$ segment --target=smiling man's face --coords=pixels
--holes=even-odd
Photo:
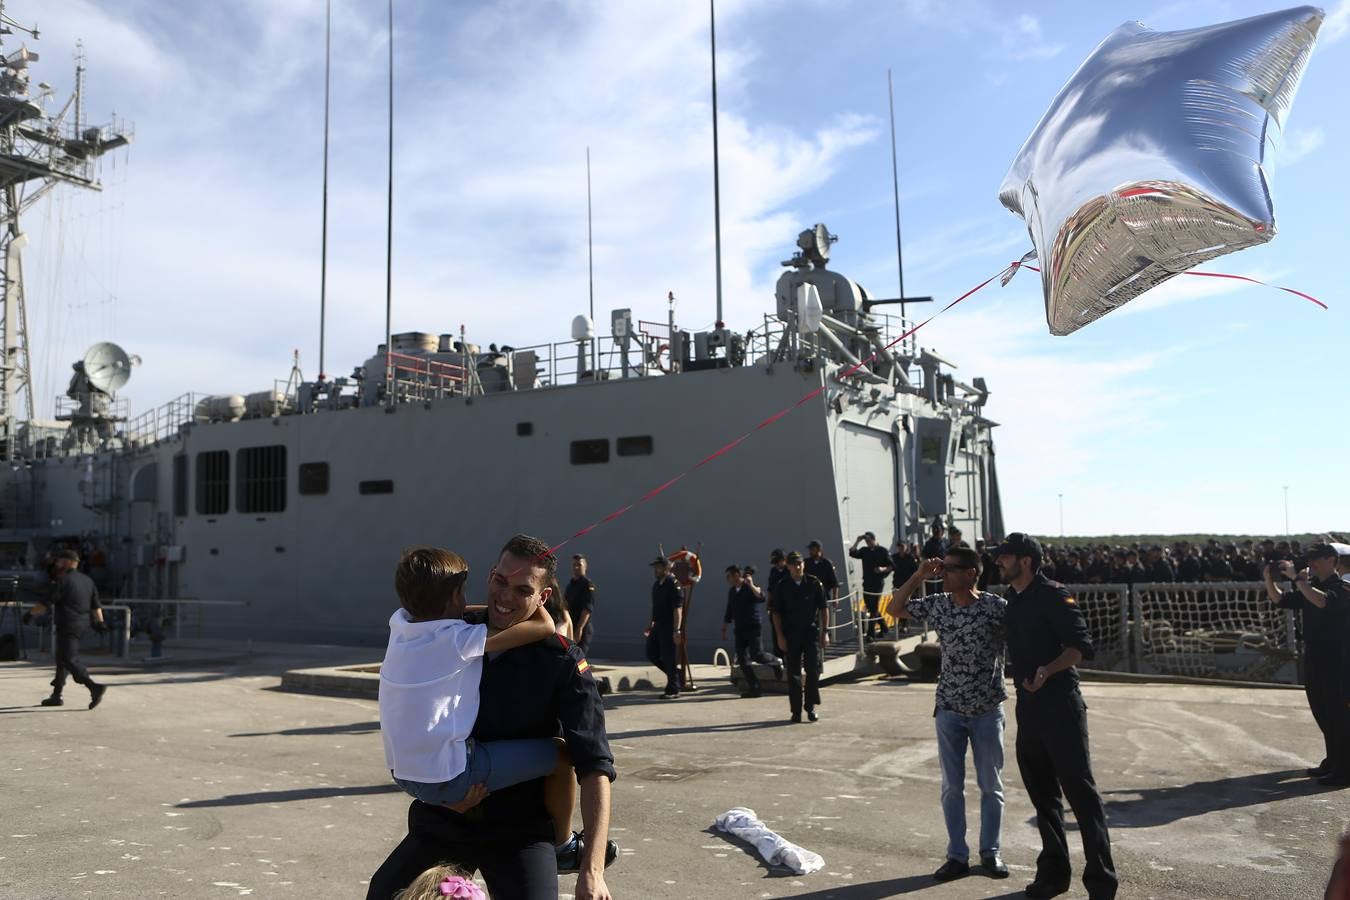
[[[551,588],[544,585],[546,570],[544,566],[536,564],[530,559],[517,556],[509,552],[504,552],[489,574],[487,591],[489,624],[495,629],[504,629],[525,620],[551,595]]]

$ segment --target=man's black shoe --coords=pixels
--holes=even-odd
[[[776,680],[780,681],[784,680],[785,672],[783,665],[780,663],[774,665],[773,669],[775,678]]]
[[[51,707],[62,706],[64,702],[61,696],[55,694],[42,700],[41,705],[45,707]]]
[[[1058,882],[1042,881],[1038,879],[1027,885],[1024,892],[1025,896],[1034,900],[1046,900],[1067,892],[1069,888],[1068,882]]]
[[[555,848],[557,859],[557,868],[559,873],[574,873],[580,871],[581,862],[585,848],[585,839],[584,832],[573,832],[571,840],[563,846]],[[609,868],[617,858],[618,847],[615,841],[609,839],[606,844],[605,861],[605,868]]]
[[[1350,774],[1346,774],[1334,772],[1331,772],[1318,778],[1317,781],[1320,785],[1338,788],[1350,786]]]
[[[807,720],[814,723],[819,721],[819,717],[817,713],[812,709],[807,709],[806,714]]]
[[[90,698],[88,708],[92,710],[99,705],[107,689],[107,685],[98,684],[94,684],[89,686]]]
[[[790,717],[789,722],[793,724],[799,724],[803,721],[800,713],[793,713]]]
[[[746,699],[758,698],[762,696],[762,692],[758,687],[741,692],[740,697]]]
[[[679,691],[672,691],[668,690],[661,695],[661,699],[666,700],[676,699],[679,695]]]
[[[997,855],[993,856],[981,856],[981,865],[986,874],[990,877],[1000,879],[1009,877],[1009,869]]]
[[[936,881],[945,882],[957,879],[965,876],[969,874],[970,868],[967,862],[949,859],[932,875]]]

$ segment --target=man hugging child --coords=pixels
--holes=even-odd
[[[555,827],[555,844],[565,851],[574,839],[571,829],[574,774],[559,739],[534,739],[479,742],[470,737],[479,710],[479,685],[485,656],[554,636],[555,625],[542,605],[530,618],[498,632],[463,621],[468,566],[460,555],[444,549],[421,547],[405,550],[396,569],[394,582],[402,607],[391,616],[389,645],[380,671],[379,708],[386,763],[396,783],[419,802],[465,811],[492,791],[545,776],[545,804]]]

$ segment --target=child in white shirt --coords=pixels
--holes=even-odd
[[[553,738],[478,742],[470,737],[478,714],[480,681],[484,656],[554,636],[554,624],[542,606],[528,619],[490,635],[488,627],[463,621],[468,567],[462,557],[448,550],[422,547],[405,550],[394,575],[401,606],[390,619],[390,640],[380,672],[379,708],[386,763],[399,787],[426,804],[450,806],[463,802],[470,789],[481,785],[474,796],[558,772],[558,777],[572,778],[571,771]],[[549,811],[570,836],[571,802],[566,809]]]

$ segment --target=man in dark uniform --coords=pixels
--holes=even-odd
[[[593,618],[595,599],[595,585],[588,577],[588,561],[584,554],[577,553],[572,558],[572,578],[565,589],[564,594],[568,611],[573,623],[573,633],[576,639],[575,643],[580,647],[584,656],[589,657],[591,644],[593,637]]]
[[[727,639],[727,625],[734,625],[735,658],[746,683],[746,690],[740,695],[744,698],[758,697],[762,694],[758,680],[751,663],[759,663],[772,666],[780,680],[783,672],[780,660],[764,651],[762,645],[762,619],[760,608],[765,602],[764,592],[754,583],[755,569],[748,565],[743,570],[733,564],[727,568],[728,598],[721,634],[722,641]]]
[[[1313,544],[1303,552],[1309,567],[1299,571],[1288,559],[1273,563],[1265,569],[1265,586],[1270,600],[1281,607],[1301,610],[1303,618],[1305,691],[1312,714],[1324,737],[1325,756],[1321,763],[1306,773],[1322,784],[1333,787],[1350,786],[1350,695],[1343,681],[1350,614],[1350,586],[1337,575],[1337,551],[1329,544]],[[1293,582],[1294,590],[1281,593],[1276,584],[1276,573]]]
[[[824,556],[821,541],[813,540],[807,544],[808,554],[804,562],[804,568],[805,574],[813,576],[820,581],[826,592],[827,600],[837,601],[839,593],[839,583],[833,562]]]
[[[948,545],[944,535],[941,516],[937,516],[933,521],[930,536],[923,546],[921,554],[923,559],[944,558]]]
[[[766,581],[766,593],[771,598],[777,585],[788,576],[786,562],[786,551],[780,548],[774,548],[770,555],[770,567]],[[785,657],[785,649],[778,642],[776,633],[771,628],[772,654],[780,658]]]
[[[583,827],[579,871],[574,894],[577,900],[610,900],[603,872],[609,852],[610,783],[616,776],[605,730],[604,711],[589,665],[577,646],[560,636],[499,653],[485,660],[479,690],[481,703],[472,736],[477,742],[562,736],[579,781]],[[414,801],[409,808],[408,833],[371,878],[366,900],[388,900],[429,867],[445,863],[483,874],[492,896],[520,900],[556,900],[559,860],[554,848],[554,829],[544,806],[542,778],[492,792],[477,805],[461,804],[459,812]],[[528,617],[549,598],[556,562],[544,541],[519,534],[505,546],[489,576],[487,620],[494,628],[506,628]]]
[[[1068,591],[1039,572],[1043,552],[1038,541],[1022,533],[1011,533],[995,551],[1008,602],[1005,621],[1010,661],[1017,694],[1017,724],[1016,753],[1023,784],[1034,807],[1043,846],[1037,860],[1036,876],[1025,892],[1029,898],[1049,898],[1068,891],[1071,873],[1060,790],[1074,812],[1082,839],[1085,862],[1083,881],[1092,900],[1113,899],[1118,888],[1103,805],[1091,771],[1086,711],[1075,666],[1094,652],[1081,611]]]
[[[97,589],[92,579],[78,570],[79,556],[75,550],[61,550],[56,553],[50,571],[55,579],[49,600],[54,624],[53,653],[56,668],[51,696],[40,702],[44,706],[64,706],[63,689],[68,674],[77,683],[86,687],[90,693],[89,709],[95,708],[101,701],[107,687],[93,681],[79,657],[79,644],[86,628],[91,625],[97,632],[107,631]],[[39,603],[23,617],[26,623],[32,615],[41,615],[47,613],[47,604]]]
[[[786,648],[784,666],[786,670],[792,723],[802,722],[803,699],[808,721],[819,721],[815,709],[821,702],[819,687],[820,660],[824,649],[828,644],[828,608],[824,589],[819,580],[805,573],[802,556],[794,550],[786,557],[788,577],[779,582],[770,597],[769,608],[772,623],[780,644]],[[805,671],[804,698],[802,678],[803,667]]]
[[[666,674],[667,680],[662,699],[673,699],[679,697],[680,667],[676,650],[677,636],[683,631],[683,594],[674,578],[669,573],[669,561],[663,557],[658,557],[651,562],[655,579],[652,589],[652,612],[651,621],[645,632],[647,658]]]
[[[869,531],[858,537],[849,552],[850,557],[860,560],[863,579],[863,594],[868,616],[866,635],[867,639],[873,639],[876,635],[883,639],[887,637],[888,630],[880,614],[879,603],[885,584],[885,576],[891,571],[890,556],[886,549],[878,544],[874,533]]]

